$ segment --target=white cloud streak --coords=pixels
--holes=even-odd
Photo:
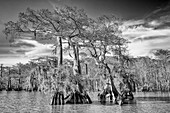
[[[169,49],[170,47],[169,42],[170,44],[170,26],[166,26],[162,29],[155,29],[155,27],[162,25],[166,22],[162,21],[164,20],[160,21],[154,20],[147,22],[140,20],[139,21],[135,20],[129,20],[131,21],[124,22],[122,32],[123,37],[131,41],[131,42],[129,45],[129,50],[131,55],[136,56],[152,56],[150,52],[151,50],[156,49]]]
[[[169,37],[170,35],[170,31],[169,33],[170,29],[170,28],[164,29],[160,29],[146,28],[142,26],[140,26],[136,28],[130,28],[123,32],[123,36],[127,38],[128,39],[133,39],[130,41],[133,41],[140,38],[140,39],[144,39],[150,37],[158,37],[158,35],[161,39],[162,36],[166,36]]]
[[[25,54],[26,57],[31,58],[43,56],[45,56],[50,55],[48,56],[52,55],[52,51],[53,47],[52,49],[53,44],[42,44],[37,41],[33,40],[29,40],[21,39],[19,40],[17,40],[19,41],[15,43],[17,43],[21,42],[24,43],[34,45],[34,47],[26,48],[30,51],[26,51]],[[23,49],[21,46],[21,51]]]
[[[42,44],[37,41],[33,40],[21,39],[17,39],[19,40],[16,40],[14,44],[22,44],[21,46],[12,48],[7,47],[6,50],[7,51],[8,49],[9,53],[5,54],[4,52],[4,54],[0,54],[0,63],[4,64],[5,65],[10,66],[20,62],[22,63],[26,63],[31,60],[29,59],[45,56],[51,56],[52,54],[52,44]],[[31,47],[26,45],[32,45]]]

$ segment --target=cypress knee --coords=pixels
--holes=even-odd
[[[53,98],[52,96],[52,101],[51,105],[55,105],[55,101],[56,95],[54,94]]]
[[[56,92],[55,95],[55,104],[53,105],[57,105],[58,103],[58,92]]]
[[[64,94],[62,93],[61,97],[62,101],[62,105],[64,105]]]
[[[61,93],[59,93],[58,96],[58,100],[59,100],[58,104],[61,105]]]

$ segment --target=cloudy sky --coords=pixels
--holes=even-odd
[[[31,40],[29,36],[25,37],[25,39],[16,40],[15,45],[10,45],[10,44],[1,31],[3,30],[3,23],[11,20],[16,21],[19,12],[24,12],[27,7],[35,9],[39,9],[44,8],[53,9],[53,6],[57,5],[58,6],[67,5],[85,9],[88,15],[93,18],[99,17],[100,15],[107,14],[114,14],[124,19],[123,24],[121,28],[123,32],[123,36],[131,41],[129,45],[129,51],[131,55],[135,56],[151,56],[151,51],[155,49],[170,49],[170,2],[167,0],[1,0],[0,3],[0,60],[0,64],[2,63],[5,65],[12,65],[19,62],[26,63],[32,58],[40,56],[52,55],[52,44],[48,44],[39,42],[40,41]]]

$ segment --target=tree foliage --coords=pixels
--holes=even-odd
[[[33,80],[39,87],[43,84],[42,87],[46,86],[46,89],[52,89],[52,84],[56,87],[62,84],[67,84],[65,87],[71,86],[71,84],[76,84],[83,83],[84,78],[89,79],[98,77],[102,81],[108,79],[112,81],[117,74],[120,78],[128,77],[136,82],[140,86],[144,85],[146,81],[155,84],[158,89],[160,83],[159,79],[164,78],[164,79],[169,77],[169,72],[167,68],[168,64],[169,56],[169,50],[164,50],[160,49],[153,52],[158,59],[156,60],[152,60],[148,58],[133,58],[128,55],[127,47],[128,41],[121,34],[120,26],[122,23],[120,19],[112,15],[103,15],[96,19],[90,18],[83,9],[79,9],[75,7],[64,6],[60,8],[56,7],[52,10],[46,9],[34,10],[28,7],[25,12],[19,13],[18,19],[16,22],[10,21],[5,24],[4,34],[8,37],[11,43],[18,39],[26,38],[29,39],[38,40],[36,41],[44,40],[49,41],[47,40],[55,39],[53,53],[56,54],[56,58],[46,59],[45,63],[41,61],[38,63],[18,64],[14,68],[20,69],[21,75],[25,75],[25,79],[29,75],[27,82],[33,81],[32,82],[34,86]],[[63,54],[68,53],[72,58],[73,60],[63,59]],[[83,69],[87,69],[89,73],[83,74]],[[84,51],[84,58],[80,59],[81,56]],[[86,64],[87,68],[83,68],[83,64]],[[89,78],[84,76],[90,73]],[[166,76],[157,76],[162,74]],[[89,64],[93,62],[93,66]],[[35,82],[33,78],[37,78]],[[89,67],[92,69],[89,71]],[[152,77],[155,80],[151,80]],[[60,82],[57,81],[60,79]],[[114,83],[111,85],[114,86]],[[24,35],[28,35],[27,37]]]

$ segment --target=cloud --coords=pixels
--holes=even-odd
[[[26,44],[30,45],[34,47],[39,45],[43,45],[38,42],[34,40],[22,39],[16,39],[14,43],[13,42],[14,45],[21,44]]]
[[[164,23],[157,21],[159,20],[154,20],[147,23],[149,24],[147,25],[155,27],[162,25]]]
[[[16,45],[12,47],[11,47],[4,44],[4,46],[2,43],[0,50],[0,62],[6,65],[13,65],[19,62],[25,63],[29,61],[31,60],[29,59],[45,56],[52,56],[52,51],[53,47],[52,49],[53,44],[45,44],[39,43],[39,42],[35,40],[22,39],[18,39],[11,45]]]
[[[15,49],[15,52],[20,52],[24,53],[25,56],[29,58],[39,57],[41,56],[45,56],[50,55],[48,56],[52,55],[52,51],[53,47],[52,49],[53,44],[42,44],[35,40],[20,39],[16,41],[15,44],[21,43],[22,45],[19,49]],[[28,46],[23,46],[24,44]]]
[[[130,55],[137,57],[135,56],[147,56],[149,51],[151,50],[148,50],[149,44],[149,42],[143,42],[145,43],[141,42],[136,42],[134,43],[130,43],[128,47]]]
[[[125,31],[129,28],[138,26],[144,24],[146,22],[143,20],[125,20],[127,21],[123,21],[122,25],[120,26],[120,30]]]
[[[5,53],[4,54],[0,54],[0,58],[8,58],[15,57],[16,58],[21,56],[22,55],[14,54],[9,53],[11,54]]]
[[[148,28],[141,26],[140,26],[136,28],[130,28],[123,32],[123,36],[130,40],[132,42],[129,45],[129,50],[131,55],[136,56],[152,56],[150,52],[151,50],[156,49],[168,49],[170,48],[169,43],[170,45],[170,28],[167,27],[166,29],[160,29]]]
[[[170,37],[170,28],[162,29],[144,28],[146,27],[141,26],[140,27],[134,28],[130,28],[125,31],[122,33],[124,37],[131,40],[132,41],[136,41],[140,39],[141,40],[146,40],[144,39],[148,40],[151,39],[152,41],[153,37],[159,38],[157,37],[161,38],[162,37]]]
[[[160,19],[161,20],[165,22],[170,22],[170,15],[164,15],[166,16],[161,16]]]
[[[131,41],[128,48],[131,55],[136,56],[152,56],[151,51],[155,49],[170,49],[170,45],[169,47],[170,41],[170,15],[169,17],[170,11],[170,7],[168,6],[169,7],[159,9],[153,12],[146,17],[142,19],[136,20],[130,20],[123,22],[122,29],[121,28],[123,37]]]
[[[131,26],[140,25],[145,23],[145,21],[141,19],[142,20],[131,20],[125,21],[123,22],[123,26],[127,26],[127,27]]]
[[[17,39],[13,42],[15,43],[12,43],[12,47],[11,47],[7,44],[0,44],[1,48],[0,46],[0,62],[4,63],[5,64],[10,65],[8,64],[15,65],[12,63],[22,62],[20,63],[25,63],[29,61],[30,61],[30,59],[38,58],[39,57],[50,56],[54,56],[56,55],[52,54],[52,49],[53,51],[54,47],[52,43],[44,44],[42,44],[46,42],[41,43],[39,41],[27,39]],[[66,58],[69,56],[66,54],[62,57]],[[63,48],[66,46],[64,43]],[[9,60],[4,60],[6,59],[11,59]],[[53,42],[54,44],[54,41]]]
[[[143,41],[152,40],[159,39],[163,40],[167,38],[169,38],[169,36],[149,36],[151,37],[140,38],[134,39],[133,43],[134,42]]]
[[[161,49],[159,48],[164,49],[169,49],[170,47],[169,45],[170,41],[170,37],[168,38],[167,38],[163,40],[161,38],[157,38],[152,40],[142,41],[138,41],[130,43],[128,48],[129,50],[130,55],[137,57],[138,56],[153,56],[151,52],[152,50],[157,49]]]

